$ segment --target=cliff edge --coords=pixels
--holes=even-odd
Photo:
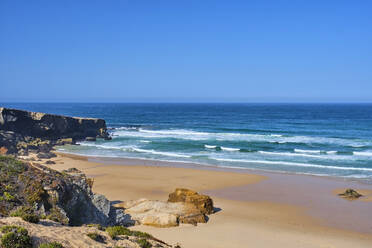
[[[0,153],[18,154],[21,155],[27,154],[30,149],[36,150],[38,152],[47,152],[55,145],[70,143],[88,138],[92,139],[99,138],[109,139],[105,120],[96,118],[86,118],[72,117],[20,110],[5,108],[0,108]]]

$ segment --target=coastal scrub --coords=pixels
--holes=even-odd
[[[0,230],[3,234],[1,238],[1,247],[4,248],[32,248],[32,245],[31,238],[28,234],[28,231],[24,228],[16,226],[10,225],[6,225],[8,226],[2,226]]]

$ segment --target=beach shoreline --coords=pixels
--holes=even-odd
[[[58,157],[51,159],[57,163],[49,166],[54,169],[59,170],[76,167],[94,179],[93,191],[103,194],[115,202],[143,198],[158,200],[166,200],[169,193],[178,187],[189,188],[209,195],[213,198],[215,205],[220,211],[210,216],[208,223],[196,226],[184,225],[174,228],[157,228],[145,226],[135,226],[134,229],[148,232],[168,242],[173,243],[179,242],[183,247],[244,247],[249,242],[253,242],[254,247],[273,247],[278,242],[287,247],[306,247],[356,247],[368,247],[372,242],[372,227],[368,221],[372,215],[371,207],[372,202],[365,199],[350,202],[337,196],[336,191],[348,187],[352,187],[370,192],[372,187],[367,184],[336,179],[301,175],[294,175],[273,173],[249,172],[241,173],[209,168],[194,168],[172,167],[161,162],[157,165],[149,163],[145,165],[139,165],[124,159],[95,158],[69,154],[57,153]]]
[[[363,185],[370,186],[372,187],[372,180],[368,179],[351,177],[336,176],[319,174],[303,173],[299,172],[283,171],[278,171],[261,169],[253,168],[248,167],[226,166],[211,164],[206,164],[194,162],[190,162],[173,160],[166,160],[145,158],[129,157],[117,157],[94,155],[88,155],[69,152],[64,151],[57,148],[56,153],[66,156],[70,156],[83,157],[92,162],[111,164],[124,165],[149,166],[159,166],[164,167],[183,168],[187,168],[199,170],[208,170],[225,172],[229,172],[249,174],[256,174],[266,176],[278,175],[301,176],[309,177],[322,178],[329,180],[340,181],[360,184],[363,188]]]

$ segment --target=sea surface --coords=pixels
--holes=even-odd
[[[372,104],[190,104],[148,103],[144,104],[124,103],[41,103],[6,103],[1,106],[73,116],[105,118],[113,139],[109,141],[101,140],[94,142],[79,142],[80,146],[65,146],[58,149],[70,153],[95,156],[140,158],[156,160],[188,162],[226,167],[306,174],[354,178],[362,180],[372,181]]]

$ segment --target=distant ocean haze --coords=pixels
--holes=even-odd
[[[24,103],[14,104],[3,104],[4,106],[43,112],[76,116],[105,118],[113,139],[109,141],[101,140],[94,142],[79,142],[80,146],[65,146],[58,149],[64,152],[93,156],[143,158],[148,159],[181,162],[188,162],[225,167],[330,176],[354,178],[371,182],[372,176],[372,104],[165,104],[127,104],[121,103],[99,104],[92,103],[28,104]]]

